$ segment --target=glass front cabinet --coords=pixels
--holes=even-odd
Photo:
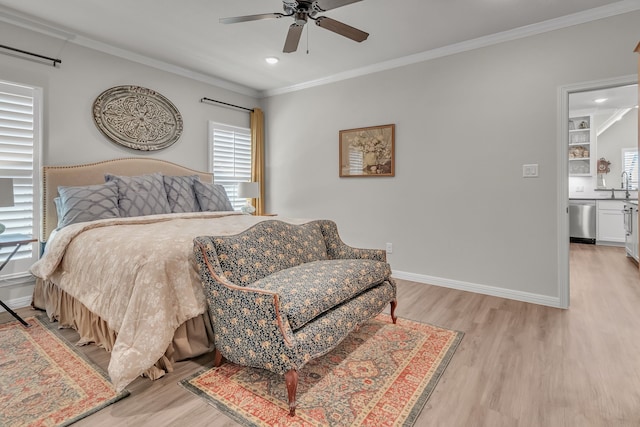
[[[579,117],[573,117],[569,119],[568,149],[569,171],[569,176],[592,176],[595,172],[595,164],[594,160],[596,156],[595,149],[594,133],[592,127],[592,116],[581,116]]]

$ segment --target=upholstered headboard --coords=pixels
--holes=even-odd
[[[211,173],[193,170],[167,161],[149,158],[122,158],[87,164],[62,166],[45,166],[42,170],[41,213],[40,242],[46,242],[50,234],[57,226],[57,217],[54,198],[58,196],[58,186],[83,186],[105,183],[104,173],[109,173],[114,175],[133,176],[158,172],[168,175],[178,176],[193,175],[198,175],[203,182],[213,183],[213,177]]]

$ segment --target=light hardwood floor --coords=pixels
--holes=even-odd
[[[637,267],[624,256],[624,249],[589,245],[571,244],[571,309],[563,310],[404,281],[398,281],[398,315],[465,332],[465,337],[417,421],[415,426],[554,426],[640,426],[640,278]],[[178,381],[211,361],[208,355],[194,360],[178,363],[176,371],[155,382],[140,378],[130,385],[131,396],[79,422],[76,426],[217,426],[235,426],[239,425],[178,385]],[[108,354],[94,345],[82,348],[90,358],[106,369]],[[70,340],[76,337],[75,332],[66,329],[65,334]],[[33,311],[27,308],[19,310],[22,315],[29,316]],[[0,322],[8,321],[8,313],[1,313]]]

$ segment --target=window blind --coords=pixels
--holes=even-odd
[[[14,206],[0,208],[0,222],[6,226],[5,234],[21,233],[36,237],[38,226],[33,219],[39,216],[36,200],[38,196],[36,188],[39,166],[39,110],[41,91],[35,88],[4,82],[0,82],[0,178],[13,178],[14,194]],[[24,276],[28,274],[28,269],[37,259],[37,245],[23,245],[9,263],[0,273],[0,277]],[[0,252],[0,258],[4,259],[14,248],[3,248]]]
[[[629,174],[629,187],[633,189],[638,189],[638,171],[639,173],[638,164],[638,150],[635,148],[628,148],[622,150],[624,170]]]
[[[226,191],[230,201],[236,211],[246,204],[246,199],[239,198],[237,188],[239,182],[251,181],[251,164],[252,160],[251,149],[251,134],[250,129],[231,126],[212,122],[210,126],[211,171],[214,173],[214,183],[223,185]]]

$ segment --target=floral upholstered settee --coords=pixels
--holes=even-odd
[[[387,304],[391,303],[391,316],[395,324],[396,288],[384,250],[351,248],[340,240],[335,222],[327,220],[313,221],[299,226],[275,220],[260,223],[237,235],[216,237],[202,236],[194,239],[194,251],[208,303],[214,334],[215,349],[214,364],[219,367],[223,358],[241,365],[262,368],[285,376],[291,416],[295,414],[298,370],[312,359],[324,355],[340,343],[348,334],[362,323],[380,313]]]

